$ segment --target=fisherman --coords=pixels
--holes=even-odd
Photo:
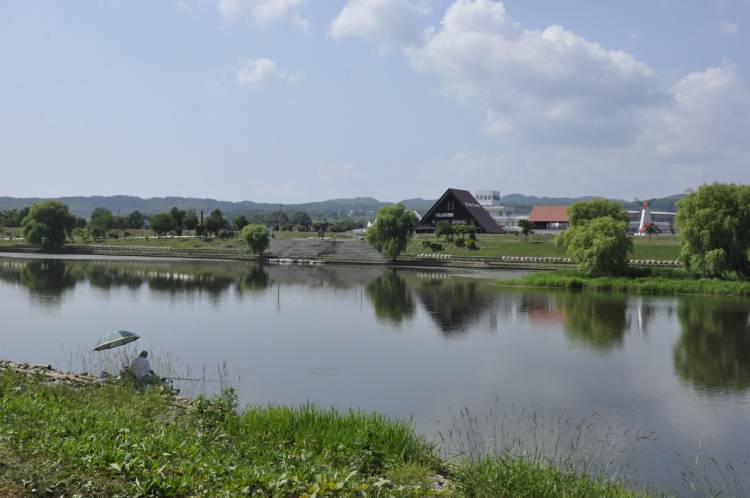
[[[145,384],[157,384],[161,382],[161,380],[151,368],[150,364],[147,358],[148,354],[147,351],[142,351],[139,356],[133,360],[130,366],[130,372],[137,382]]]

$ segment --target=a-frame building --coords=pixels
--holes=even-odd
[[[446,221],[456,225],[474,225],[479,233],[499,233],[500,229],[496,222],[468,191],[457,189],[448,189],[420,220],[417,226],[417,232],[434,232],[439,221]]]

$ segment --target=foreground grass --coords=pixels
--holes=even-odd
[[[250,407],[237,414],[231,392],[212,400],[200,399],[188,411],[171,409],[167,399],[155,391],[139,392],[130,385],[97,386],[80,389],[44,385],[6,373],[0,376],[0,496],[35,489],[40,495],[140,496],[435,496],[429,486],[435,474],[449,472],[452,484],[439,494],[446,496],[623,497],[645,496],[611,483],[605,483],[516,459],[494,458],[450,468],[436,456],[434,448],[415,433],[409,424],[362,412],[341,413],[308,405],[298,408],[278,407]]]
[[[478,250],[470,250],[447,242],[443,239],[437,241],[434,236],[420,235],[412,240],[406,252],[407,256],[433,252],[423,246],[423,241],[438,242],[445,248],[439,252],[456,256],[473,257],[525,256],[530,257],[566,257],[565,250],[554,245],[554,235],[535,235],[529,238],[528,242],[524,242],[524,237],[507,234],[500,235],[479,235],[477,239]],[[634,250],[629,259],[666,260],[674,260],[678,257],[680,248],[679,241],[667,236],[657,236],[650,239],[643,237],[633,238],[634,244]]]
[[[588,277],[575,270],[533,273],[519,278],[499,281],[498,285],[505,287],[512,286],[555,288],[571,290],[588,289],[592,290],[626,292],[662,294],[683,294],[737,296],[750,296],[750,281],[736,280],[702,279],[692,277],[683,270],[649,270],[633,271],[629,276],[617,277]]]

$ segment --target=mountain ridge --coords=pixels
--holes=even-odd
[[[371,218],[378,209],[395,203],[378,200],[372,197],[339,198],[320,201],[293,204],[246,201],[225,201],[209,198],[204,198],[173,196],[145,198],[127,195],[113,196],[76,196],[44,198],[0,196],[0,210],[21,209],[47,199],[53,199],[65,203],[76,216],[88,217],[93,209],[100,207],[108,209],[114,213],[126,214],[136,209],[147,215],[168,210],[174,207],[181,209],[193,209],[207,213],[218,208],[228,215],[234,215],[276,211],[280,208],[285,211],[305,211],[316,217],[352,217]],[[591,199],[598,196],[562,197],[540,197],[514,193],[501,197],[501,202],[506,205],[516,207],[519,213],[528,212],[533,205],[568,205],[578,201]],[[652,206],[654,210],[672,211],[676,209],[676,202],[685,195],[683,193],[652,200]],[[436,200],[419,198],[413,198],[400,201],[408,208],[424,214]],[[628,209],[638,209],[641,205],[636,201],[615,200]]]

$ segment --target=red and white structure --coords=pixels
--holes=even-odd
[[[641,210],[639,227],[635,235],[644,236],[649,234],[658,233],[662,231],[660,227],[653,222],[651,210],[648,201],[643,203]]]

